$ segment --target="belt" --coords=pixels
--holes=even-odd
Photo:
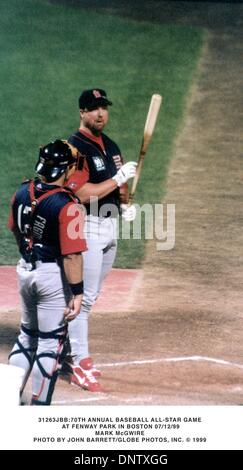
[[[27,260],[23,258],[25,262],[29,264],[30,262],[30,264],[34,263],[33,264],[38,262],[45,263],[53,263],[57,261],[57,259],[55,258],[47,259],[41,260],[43,259],[38,259],[31,261],[33,260]]]
[[[45,259],[43,260],[39,259],[35,261],[38,262],[38,261],[42,263],[53,263],[57,261],[57,259],[55,258],[51,259]]]
[[[52,259],[38,260],[28,261],[23,258],[23,260],[29,268],[30,269],[26,268],[31,271],[34,270],[40,265],[44,263],[56,263],[57,261],[58,260],[54,258]]]

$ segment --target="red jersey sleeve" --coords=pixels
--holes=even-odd
[[[64,206],[61,210],[59,214],[59,228],[60,246],[62,255],[64,255],[86,251],[87,247],[83,232],[85,213],[85,209],[81,205],[70,202]]]
[[[82,170],[76,170],[72,176],[69,179],[65,185],[67,187],[71,189],[74,193],[78,191],[83,185],[89,181],[89,171],[88,166],[86,160],[85,161]]]
[[[12,198],[11,201],[11,207],[9,215],[8,220],[7,226],[9,230],[13,231],[15,227],[13,213],[13,207],[12,207],[14,203],[16,197],[16,193],[15,193]]]

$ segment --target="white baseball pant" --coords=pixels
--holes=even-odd
[[[111,269],[115,259],[117,248],[117,219],[109,217],[105,218],[88,215],[85,223],[84,232],[88,247],[87,251],[83,253],[83,269],[84,291],[82,306],[80,313],[68,326],[70,343],[74,364],[78,364],[84,358],[89,356],[88,331],[88,317],[92,307],[98,296],[104,279]]]
[[[57,263],[48,263],[36,262],[36,269],[32,270],[30,264],[21,259],[17,266],[17,272],[19,287],[22,303],[22,313],[20,333],[9,357],[9,363],[21,367],[25,370],[25,375],[22,386],[22,391],[24,387],[29,375],[32,369],[32,390],[40,404],[50,404],[55,383],[61,355],[63,351],[63,347],[66,336],[66,325],[64,322],[64,310],[67,304],[68,298],[68,290],[64,292],[64,282],[61,270]]]

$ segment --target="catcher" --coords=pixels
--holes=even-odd
[[[13,197],[9,223],[9,227],[14,234],[21,254],[21,258],[17,266],[17,273],[22,304],[21,326],[19,334],[9,358],[9,363],[24,369],[25,374],[21,389],[22,393],[29,376],[32,371],[32,396],[31,405],[50,405],[60,365],[65,355],[64,347],[67,331],[67,322],[71,321],[79,314],[81,306],[83,289],[82,274],[82,252],[86,250],[86,243],[82,236],[82,225],[84,218],[81,205],[77,205],[78,200],[70,190],[63,188],[65,182],[76,169],[77,159],[71,146],[64,141],[57,140],[40,149],[39,157],[36,167],[38,178],[34,180],[24,182]]]

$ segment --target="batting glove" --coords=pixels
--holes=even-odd
[[[136,172],[137,163],[132,161],[122,165],[122,166],[118,171],[112,178],[113,179],[116,181],[118,186],[120,187],[120,186],[128,181],[128,179],[132,178],[135,176]]]
[[[129,222],[133,221],[136,217],[136,211],[137,213],[136,206],[132,204],[133,205],[128,206],[128,204],[121,204],[121,207],[120,205],[122,212],[122,219],[123,217],[125,221]]]

